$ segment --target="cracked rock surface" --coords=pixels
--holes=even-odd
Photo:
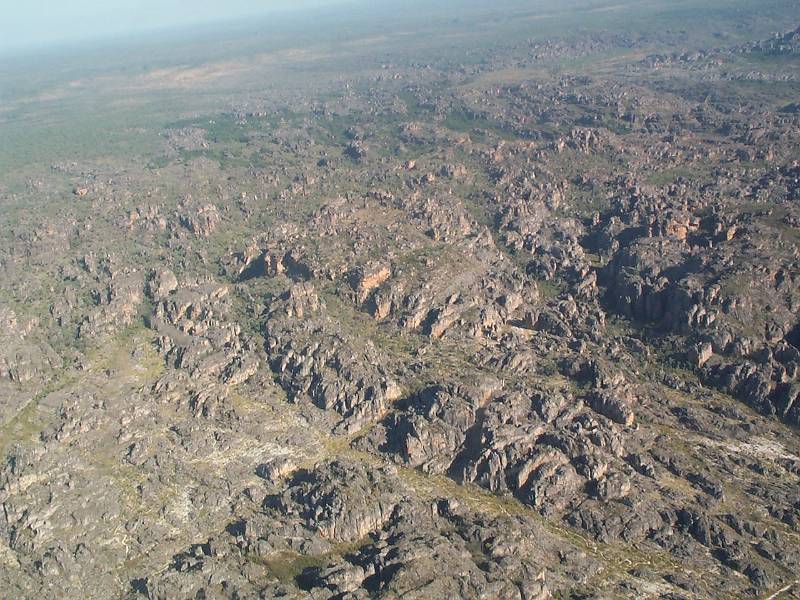
[[[328,20],[296,35],[276,32],[268,52],[262,36],[215,33],[205,49],[173,41],[202,66],[63,72],[64,85],[18,99],[0,112],[0,140],[19,114],[44,109],[65,120],[91,96],[99,128],[108,121],[117,145],[51,147],[0,157],[0,597],[153,599],[274,598],[317,600],[628,598],[795,598],[800,592],[800,129],[797,9],[788,0],[722,3],[622,3],[612,24],[594,4],[548,14],[545,32],[534,9],[502,0],[496,20],[468,1],[442,15],[430,7],[396,21],[376,12],[344,13],[354,40],[324,38]]]

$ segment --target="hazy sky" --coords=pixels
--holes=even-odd
[[[346,0],[0,0],[0,52],[7,52],[17,48],[35,47],[66,42],[78,42],[86,40],[210,22],[221,20],[233,20],[264,14],[276,9],[301,8],[334,4]]]

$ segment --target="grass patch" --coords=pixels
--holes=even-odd
[[[306,569],[323,568],[341,560],[343,556],[354,552],[364,545],[364,541],[334,544],[329,552],[317,555],[304,555],[290,551],[284,551],[266,557],[258,556],[248,556],[250,561],[264,567],[272,577],[285,584],[296,584]]]

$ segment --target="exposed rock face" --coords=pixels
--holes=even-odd
[[[384,424],[386,439],[383,443],[383,449],[396,454],[405,463],[428,472],[441,473],[447,472],[450,462],[464,442],[469,429],[475,425],[478,412],[485,406],[499,386],[498,382],[488,381],[472,388],[456,385],[441,385],[426,389],[410,400],[410,409],[402,413],[393,413]]]
[[[629,427],[634,424],[635,417],[632,408],[634,399],[631,393],[617,388],[601,388],[592,393],[589,400],[589,404],[595,411],[624,426]]]
[[[708,342],[697,344],[688,351],[688,360],[696,367],[701,367],[713,357],[713,345]]]
[[[223,261],[226,271],[230,274],[246,280],[253,277],[284,275],[296,280],[307,280],[313,275],[317,276],[321,275],[317,264],[313,265],[302,249],[286,249],[285,240],[268,240],[263,243],[254,242],[243,252],[225,257]]]
[[[353,432],[384,412],[389,404],[400,396],[400,389],[386,365],[387,359],[371,342],[359,343],[352,341],[327,314],[310,284],[297,284],[271,308],[273,316],[264,330],[270,366],[291,399],[296,402],[306,397],[321,409],[336,411],[342,418],[338,428],[342,431]]]
[[[351,275],[351,283],[357,295],[358,302],[364,302],[373,290],[388,280],[391,275],[391,271],[389,267],[385,265],[374,265],[370,267],[362,267],[355,270]]]
[[[144,298],[144,287],[143,274],[136,269],[123,269],[119,271],[111,269],[108,273],[108,279],[100,278],[101,283],[106,285],[94,291],[93,298],[95,307],[79,326],[79,336],[88,338],[107,337],[117,333],[122,329],[132,324],[139,317],[139,308]]]
[[[315,291],[313,284],[309,283],[299,283],[292,286],[288,293],[285,304],[285,316],[289,318],[295,318],[301,320],[307,315],[312,316],[320,311],[324,306]]]
[[[256,373],[261,363],[259,353],[243,335],[239,324],[221,321],[228,309],[227,302],[229,287],[211,282],[180,288],[170,293],[158,304],[154,313],[149,319],[149,326],[161,335],[160,344],[165,353],[166,362],[176,369],[154,384],[154,390],[168,397],[170,388],[175,385],[174,379],[188,378],[190,393],[189,403],[195,414],[211,417],[223,407],[230,387],[245,382]],[[170,287],[174,276],[157,276],[160,286],[166,278],[166,287]]]
[[[619,311],[632,318],[655,322],[666,328],[686,333],[695,328],[704,328],[712,324],[716,317],[715,305],[718,289],[705,290],[700,280],[680,266],[689,259],[680,254],[681,250],[662,238],[639,242],[616,255],[609,267],[611,277],[614,281],[611,293]],[[663,276],[666,271],[676,274],[669,277]]]
[[[547,598],[551,596],[545,582],[548,571],[559,559],[548,552],[551,536],[534,522],[521,517],[486,518],[476,515],[452,500],[415,501],[401,496],[408,490],[390,470],[364,470],[363,466],[347,461],[335,461],[298,476],[283,495],[267,499],[265,512],[246,521],[234,552],[224,546],[234,544],[234,540],[214,539],[180,555],[175,567],[146,581],[149,597],[161,597],[165,589],[186,593],[213,589],[215,578],[200,578],[200,573],[223,573],[236,568],[236,555],[255,553],[268,568],[282,560],[295,560],[302,565],[304,555],[314,557],[329,547],[330,540],[353,540],[359,544],[345,559],[324,559],[319,566],[302,568],[297,576],[310,597],[335,597],[367,588],[391,597],[403,595],[416,598],[445,597]],[[596,563],[575,550],[563,555],[561,562],[577,574],[583,568],[583,577],[597,569]],[[241,593],[269,593],[276,589],[237,576],[232,580]],[[293,540],[287,548],[288,538],[263,537],[278,522],[282,528],[293,531]]]
[[[173,272],[167,269],[160,269],[153,272],[148,282],[147,289],[149,296],[156,301],[164,300],[169,294],[178,288],[178,282],[176,277]]]
[[[299,515],[307,528],[324,539],[334,542],[353,542],[363,539],[367,534],[381,529],[392,517],[401,497],[402,488],[397,489],[397,481],[388,486],[386,477],[391,477],[390,473],[375,470],[360,463],[344,462],[333,462],[325,468],[314,472],[309,482],[303,482],[301,473],[296,479],[298,485],[292,487],[279,499],[267,499],[267,507],[276,502],[275,516],[279,518],[281,514],[291,514],[295,505],[301,507]],[[342,487],[341,482],[348,482]]]
[[[43,375],[51,369],[60,365],[60,359],[46,341],[37,339],[36,332],[37,324],[35,320],[24,321],[19,320],[15,312],[8,307],[0,307],[0,380],[6,380],[10,382],[23,383],[28,382]]]
[[[218,210],[215,205],[210,203],[198,206],[190,203],[182,205],[178,218],[181,225],[197,236],[208,237],[216,230],[220,222],[220,218]]]
[[[436,387],[425,391],[411,401],[410,410],[390,416],[364,440],[364,445],[388,453],[404,463],[433,473],[448,473],[465,482],[475,482],[493,492],[512,492],[526,503],[545,512],[563,509],[583,496],[584,491],[590,484],[604,491],[599,494],[609,498],[615,491],[620,497],[631,490],[626,474],[629,470],[621,459],[625,454],[620,435],[611,422],[595,420],[580,401],[560,389],[516,390],[497,395],[499,388],[496,383],[488,382],[474,390],[460,386]]]
[[[150,206],[141,206],[132,211],[128,214],[125,226],[130,230],[136,229],[151,233],[162,232],[166,230],[168,223],[167,219],[160,214],[160,210],[158,206],[148,205]]]
[[[795,55],[800,54],[800,26],[797,29],[775,34],[769,39],[754,42],[741,48],[740,51],[744,53],[761,53],[774,56],[778,55]]]
[[[438,31],[426,7],[403,16],[403,31],[364,13],[363,24],[383,33],[363,43],[337,42],[334,56],[318,55],[318,25],[291,33],[291,51],[258,56],[220,74],[204,65],[127,74],[98,68],[90,86],[52,84],[72,111],[90,91],[123,123],[154,88],[169,87],[164,117],[189,86],[197,95],[161,134],[163,155],[114,154],[119,143],[153,130],[118,130],[91,161],[76,156],[42,169],[28,162],[49,146],[8,156],[22,166],[0,172],[0,596],[12,598],[258,598],[331,599],[761,598],[797,594],[800,568],[800,175],[797,42],[800,30],[766,36],[793,15],[789,0],[724,7],[689,1],[670,4],[671,27],[636,27],[663,18],[664,2],[629,3],[600,29],[586,6],[547,15],[547,36],[522,25],[535,16],[535,8],[460,5],[445,34],[403,51],[408,28]],[[42,102],[58,121],[62,99],[18,97],[27,84],[11,71],[0,137],[32,144],[5,130],[22,116],[35,141]],[[590,26],[574,32],[574,15],[583,13]]]
[[[766,364],[758,364],[747,360],[737,364],[718,364],[707,368],[708,380],[728,392],[740,398],[753,408],[766,415],[773,415],[790,424],[800,424],[800,406],[798,406],[797,398],[800,387],[794,378],[785,377],[786,367],[780,362],[772,360]]]

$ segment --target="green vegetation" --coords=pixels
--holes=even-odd
[[[587,294],[578,280],[616,256],[660,287],[685,276],[685,257],[708,262],[676,311],[701,302],[701,287],[720,283],[723,298],[747,291],[758,316],[743,323],[712,309],[734,335],[763,336],[764,320],[776,308],[793,314],[794,299],[751,286],[775,273],[751,257],[795,261],[800,240],[785,170],[791,147],[769,107],[792,99],[797,81],[727,81],[754,67],[775,75],[779,68],[730,49],[772,28],[789,0],[766,0],[751,22],[741,23],[746,0],[652,2],[589,0],[575,13],[514,0],[516,19],[487,19],[497,7],[465,0],[462,15],[434,6],[437,23],[420,23],[416,15],[355,26],[353,31],[240,32],[235,42],[210,33],[206,44],[157,44],[148,63],[115,68],[101,56],[52,74],[15,70],[0,100],[0,239],[1,301],[22,324],[10,330],[6,365],[15,361],[18,339],[36,350],[54,348],[65,367],[35,358],[33,382],[6,382],[15,395],[0,434],[0,453],[47,438],[45,476],[62,467],[97,475],[123,514],[85,528],[100,557],[125,558],[115,575],[173,576],[170,558],[219,534],[233,552],[192,557],[250,569],[260,577],[296,586],[307,569],[326,567],[374,540],[338,545],[319,555],[286,552],[259,557],[251,535],[226,538],[219,524],[266,511],[263,497],[281,487],[271,474],[274,459],[282,475],[343,457],[376,469],[397,463],[395,483],[428,507],[441,498],[457,499],[478,521],[487,516],[528,524],[568,552],[581,551],[575,564],[603,565],[579,590],[655,581],[683,566],[643,533],[638,542],[599,543],[601,520],[636,521],[641,510],[682,507],[715,517],[767,506],[745,486],[770,482],[715,454],[707,460],[680,410],[705,411],[705,442],[717,440],[719,423],[734,438],[786,431],[778,421],[715,417],[708,403],[735,401],[700,388],[706,377],[686,361],[687,336],[610,314],[643,304],[648,315],[665,311],[638,280],[600,283],[600,295]],[[730,467],[732,492],[718,506],[700,497],[697,483],[674,473],[655,476],[644,461],[661,434],[668,439],[662,446],[714,478]],[[350,284],[351,269],[371,262],[392,267],[378,299],[391,287],[393,311],[378,322]],[[432,384],[453,385],[453,396],[490,379],[502,379],[504,388],[477,409],[449,399],[419,415],[416,392]],[[702,229],[680,240],[661,218],[690,211],[707,218],[720,207],[742,227],[733,240],[722,241]],[[391,446],[404,434],[411,448],[452,474],[461,467],[485,487],[407,467]],[[701,42],[721,48],[730,62],[667,60],[665,68],[652,67],[646,57]],[[294,284],[308,279],[325,306],[317,316],[288,314],[282,297]],[[728,161],[757,127],[763,128],[781,164],[759,159]],[[138,297],[161,268],[176,275],[166,301]],[[535,332],[521,319],[558,310],[568,327]],[[573,499],[544,518],[530,504],[563,492]],[[63,506],[91,506],[98,498],[77,486]],[[384,403],[377,391],[389,378],[401,386],[401,399]],[[585,533],[564,524],[573,509],[590,511]],[[285,255],[306,263],[281,275],[265,276]],[[31,521],[53,513],[36,492],[30,495]],[[662,386],[665,374],[702,391],[692,395]],[[489,568],[476,533],[467,546],[479,567]],[[703,549],[698,558],[727,575],[728,565]],[[376,365],[357,365],[365,345],[377,347]],[[533,271],[539,258],[554,275],[537,282]],[[146,518],[153,529],[132,535],[127,525]],[[280,523],[310,528],[296,512]],[[225,298],[208,297],[220,281],[229,287]],[[745,111],[772,119],[752,128]],[[346,150],[356,140],[368,149],[362,157]],[[67,433],[51,445],[49,433],[59,426]],[[344,425],[364,428],[348,435],[333,435]],[[96,339],[78,327],[99,323]],[[608,405],[591,390],[608,387]],[[142,323],[159,323],[160,336]]]

